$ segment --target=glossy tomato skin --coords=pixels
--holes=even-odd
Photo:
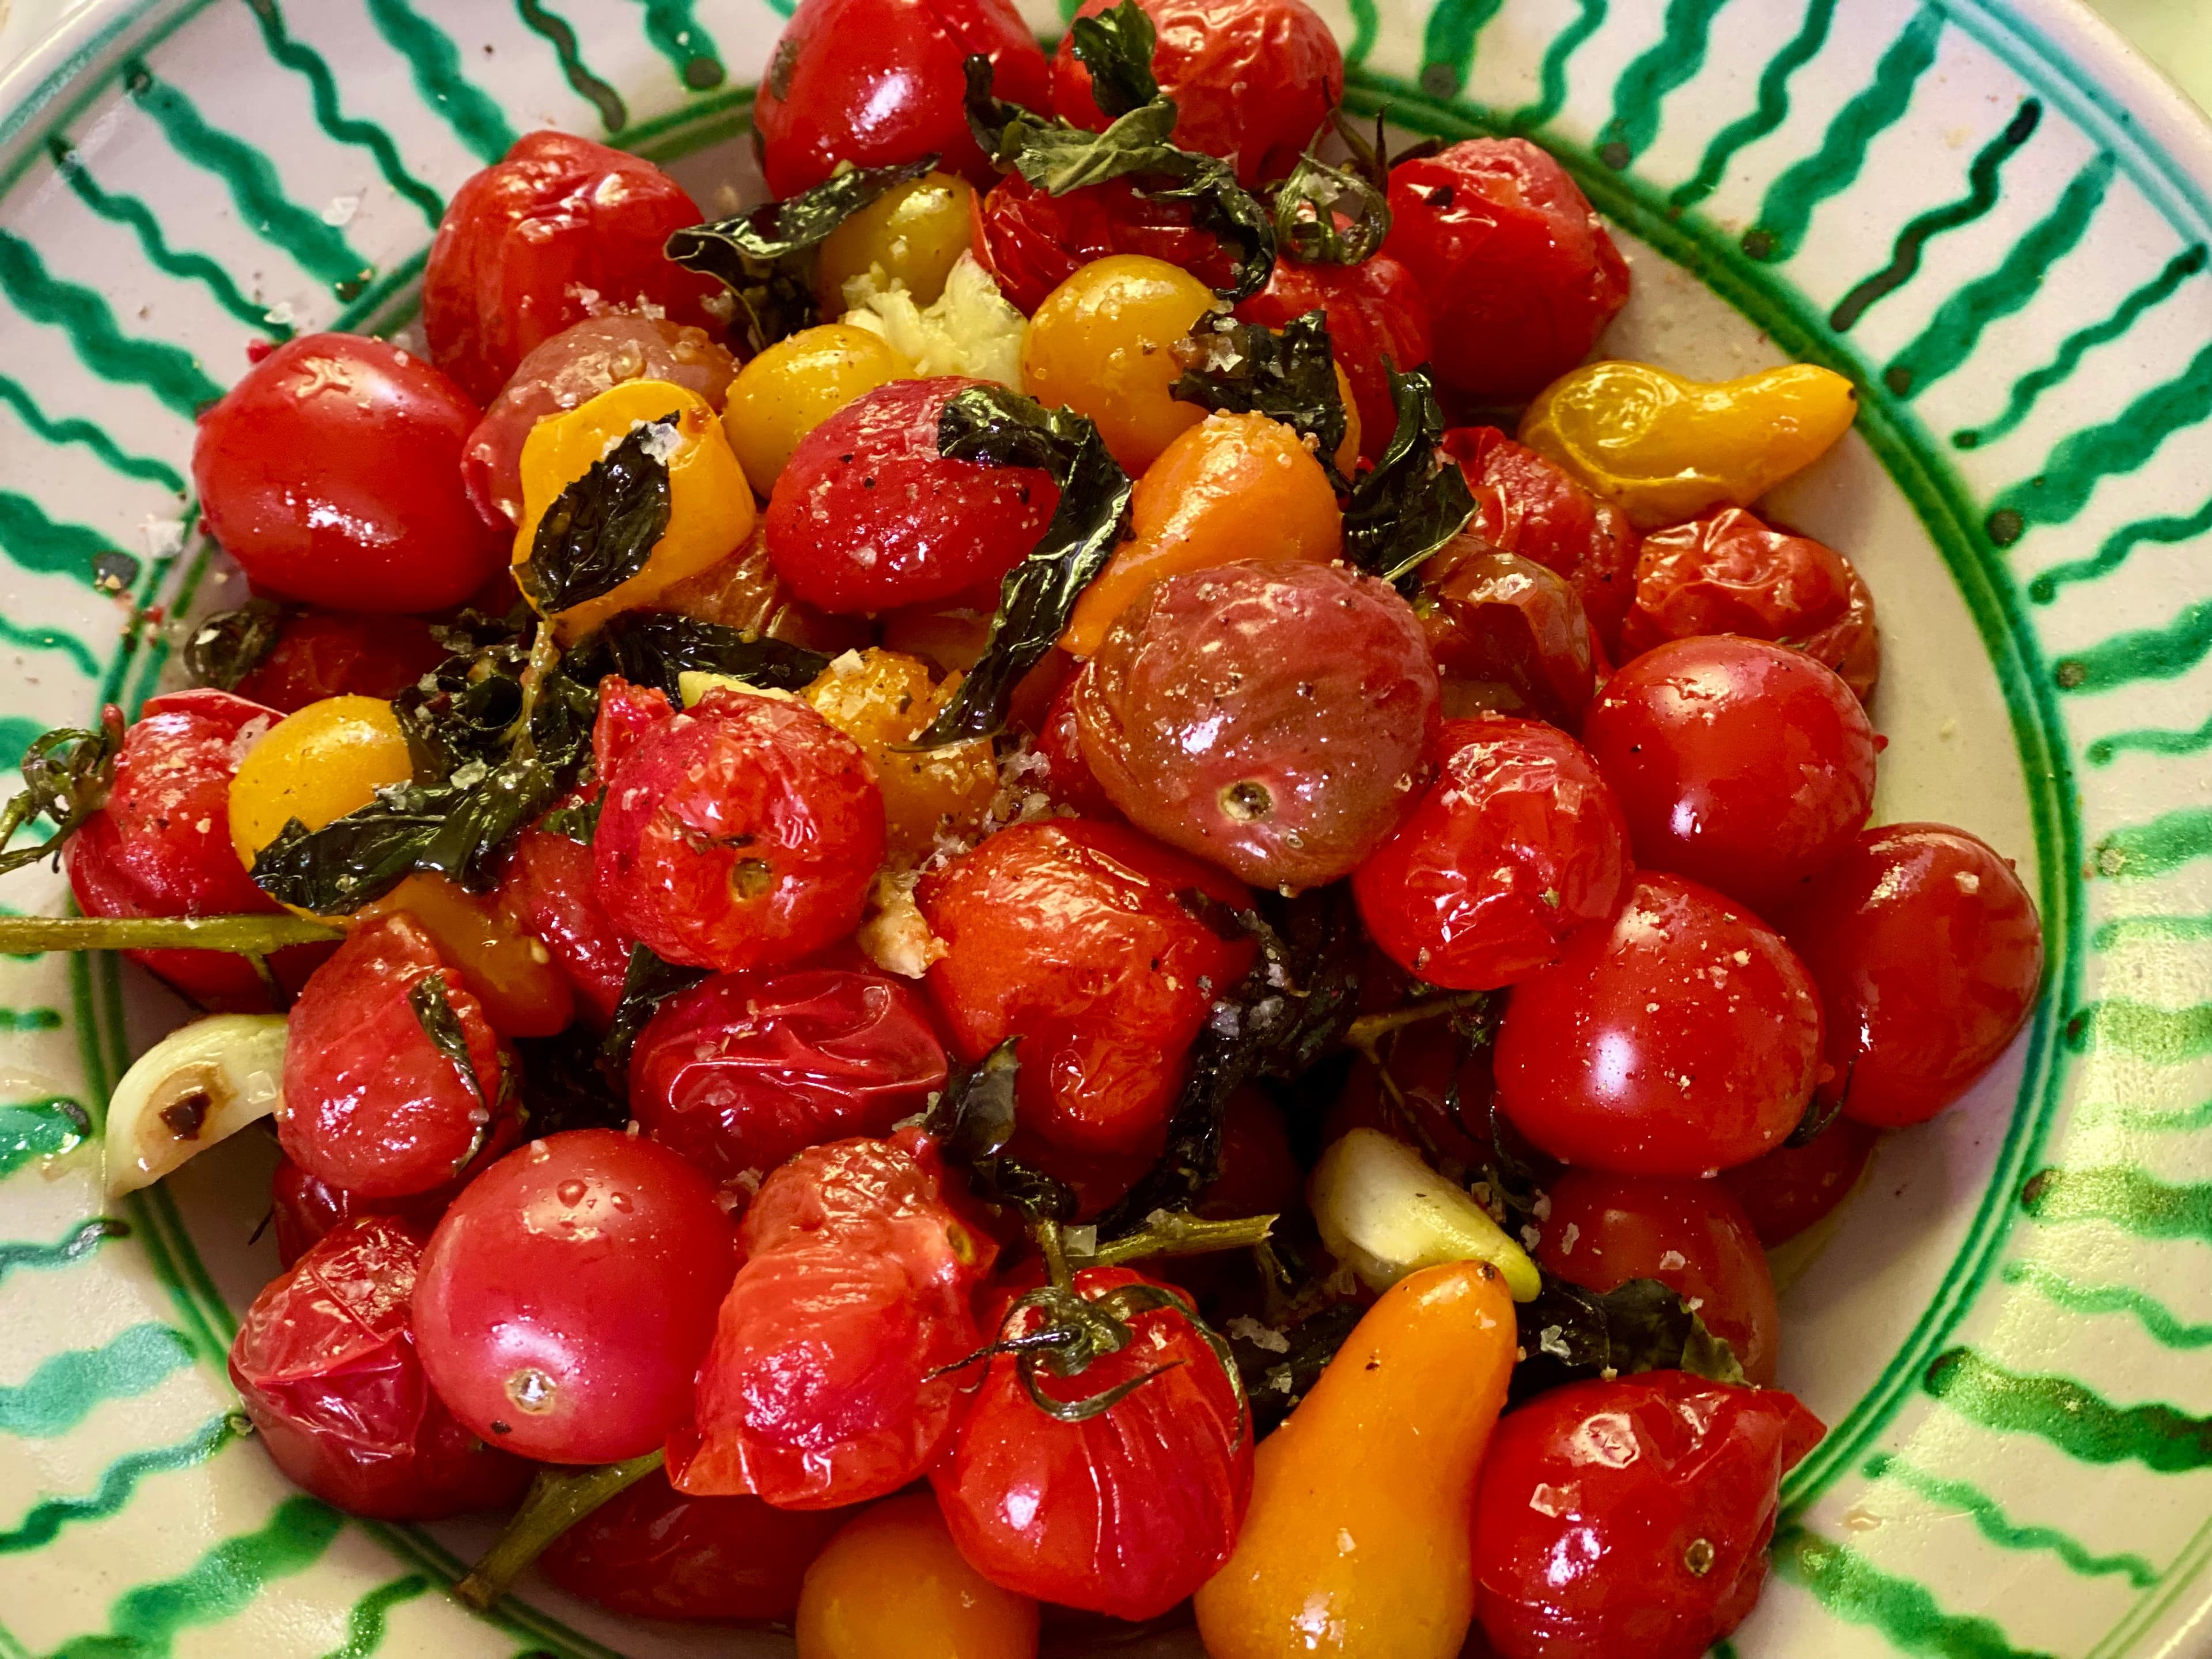
[[[1881,1138],[1881,1131],[1842,1115],[1803,1146],[1784,1146],[1744,1164],[1724,1170],[1719,1177],[1750,1219],[1761,1244],[1771,1249],[1802,1234],[1834,1211],[1854,1190]]]
[[[1351,383],[1358,415],[1361,454],[1372,460],[1388,446],[1395,427],[1395,411],[1385,363],[1404,373],[1427,363],[1432,355],[1428,305],[1410,270],[1392,255],[1379,252],[1356,264],[1303,264],[1284,257],[1278,260],[1266,288],[1236,307],[1237,317],[1278,330],[1316,308],[1326,313],[1334,358]]]
[[[425,1240],[464,1182],[396,1198],[368,1199],[321,1181],[281,1155],[270,1182],[270,1214],[280,1263],[289,1270],[324,1237],[349,1222],[372,1216],[391,1217]]]
[[[1249,905],[1249,895],[1237,883],[1122,826],[1078,820],[1056,820],[1012,826],[922,878],[915,901],[948,953],[930,968],[927,987],[963,1059],[978,1060],[1010,1036],[1020,1038],[1018,1097],[1023,1125],[1068,1152],[1155,1157],[1182,1077],[1183,1057],[1212,1006],[1249,968],[1255,949],[1248,939],[1224,940],[1176,897],[1191,888],[1237,909]]]
[[[958,1377],[940,1373],[981,1346],[969,1298],[996,1255],[991,1238],[951,1206],[942,1164],[929,1142],[907,1130],[890,1140],[852,1139],[807,1149],[767,1177],[745,1215],[739,1240],[744,1264],[720,1306],[711,1347],[699,1368],[693,1416],[670,1436],[668,1467],[677,1489],[702,1496],[751,1492],[781,1509],[823,1510],[890,1494],[921,1475],[946,1448],[963,1402]]]
[[[362,696],[389,701],[438,665],[447,654],[422,622],[409,617],[311,611],[286,617],[270,650],[235,688],[237,695],[288,714],[319,701],[339,696]]]
[[[1502,403],[1522,401],[1582,360],[1629,296],[1629,270],[1587,199],[1554,157],[1522,138],[1480,138],[1401,163],[1392,169],[1388,196],[1393,225],[1384,249],[1411,268],[1430,301],[1437,348],[1435,367],[1443,383],[1472,398]]]
[[[1582,931],[1607,923],[1628,893],[1632,871],[1626,820],[1589,755],[1566,733],[1538,721],[1494,717],[1444,724],[1436,744],[1437,775],[1400,830],[1353,872],[1353,890],[1371,938],[1401,965],[1430,983],[1452,989],[1493,989],[1513,982],[1557,960]]]
[[[853,932],[886,843],[882,794],[858,745],[805,704],[718,689],[690,710],[659,713],[631,741],[611,769],[593,848],[596,895],[615,928],[672,962],[722,970],[774,967],[799,960]],[[618,718],[602,705],[601,726]]]
[[[1567,730],[1577,730],[1595,689],[1596,665],[1593,631],[1577,592],[1564,577],[1529,559],[1494,549],[1477,534],[1462,533],[1438,550],[1421,568],[1422,593],[1416,605],[1443,680],[1444,710],[1456,718],[1483,711],[1528,714]]]
[[[1612,924],[1577,939],[1559,963],[1516,985],[1497,1036],[1495,1065],[1498,1103],[1515,1126],[1542,1151],[1564,1161],[1632,1175],[1701,1176],[1752,1159],[1778,1146],[1797,1126],[1820,1075],[1822,1012],[1811,976],[1777,933],[1718,893],[1674,875],[1644,870]]]
[[[426,1521],[505,1504],[517,1497],[532,1476],[528,1462],[487,1445],[457,1420],[430,1387],[414,1340],[409,1305],[422,1248],[422,1235],[395,1217],[372,1216],[344,1223],[264,1290],[248,1310],[233,1344],[228,1370],[261,1443],[289,1479],[346,1513],[395,1521]]]
[[[597,897],[593,848],[540,824],[517,836],[500,874],[495,896],[498,907],[516,927],[544,944],[575,994],[580,1015],[586,1023],[602,1030],[611,1021],[620,995],[630,952],[630,942],[620,933]]]
[[[801,442],[777,479],[765,519],[766,549],[778,576],[800,601],[833,613],[872,612],[952,598],[984,584],[992,587],[1034,547],[1058,503],[1058,488],[1042,468],[995,466],[942,456],[938,448],[939,420],[946,400],[981,381],[956,377],[892,382],[863,396],[814,428]]]
[[[732,1227],[708,1180],[675,1154],[646,1139],[605,1129],[577,1129],[530,1142],[486,1170],[454,1201],[426,1247],[413,1303],[417,1340],[431,1380],[458,1416],[489,1441],[544,1462],[585,1464],[621,1461],[657,1448],[686,1406],[691,1377],[712,1334],[714,1310],[736,1267]]]
[[[788,197],[824,181],[842,161],[864,167],[897,165],[936,155],[943,169],[963,173],[981,187],[995,176],[965,122],[963,61],[972,54],[992,59],[995,95],[1034,110],[1047,107],[1050,73],[1035,36],[1006,0],[801,0],[776,44],[754,106],[753,125],[766,183],[775,197]]]
[[[1711,1331],[1729,1342],[1750,1384],[1771,1386],[1778,1361],[1780,1320],[1772,1279],[1752,1220],[1722,1181],[1622,1176],[1595,1170],[1571,1169],[1546,1188],[1552,1204],[1536,1255],[1540,1267],[1554,1277],[1602,1294],[1633,1279],[1656,1279],[1684,1297]]]
[[[1081,750],[1079,724],[1074,702],[1075,676],[1071,675],[1052,696],[1036,735],[1033,751],[1044,762],[1039,782],[1053,803],[1086,818],[1116,821],[1121,816],[1091,771]]]
[[[1050,294],[1083,265],[1115,254],[1142,255],[1176,265],[1217,290],[1231,286],[1234,258],[1218,236],[1197,226],[1188,204],[1148,199],[1129,179],[1115,179],[1054,195],[1031,185],[1018,173],[1009,173],[973,200],[972,207],[974,256],[992,276],[1008,301],[1025,314],[1033,313]]]
[[[1849,1116],[1880,1128],[1923,1122],[1955,1101],[2009,1044],[2037,1001],[2043,969],[2042,934],[2033,901],[2010,862],[1966,831],[1935,823],[1905,823],[1868,830],[1802,894],[1787,915],[1786,932],[1819,984],[1829,1022],[1829,1059]]]
[[[1030,1401],[1009,1354],[991,1357],[951,1455],[930,1472],[941,1508],[962,1555],[996,1584],[1034,1598],[1135,1621],[1160,1616],[1194,1591],[1231,1553],[1251,1491],[1253,1432],[1243,1401],[1213,1351],[1182,1309],[1164,1307],[1133,1314],[1130,1344],[1066,1380],[1040,1368],[1035,1380],[1049,1399],[1077,1402],[1167,1366],[1103,1413],[1079,1423],[1060,1423]],[[1152,1281],[1123,1267],[1080,1270],[1073,1289],[1087,1301]],[[999,1334],[1014,1339],[1041,1328],[1045,1316],[1033,1308],[1015,1315]]]
[[[1879,743],[1861,703],[1838,676],[1798,652],[1765,641],[1713,635],[1668,643],[1632,659],[1614,672],[1584,717],[1583,738],[1626,811],[1639,863],[1691,877],[1766,912],[1778,907],[1845,851],[1863,825],[1872,805]]]
[[[1486,1453],[1476,1503],[1473,1547],[1479,1624],[1500,1659],[1694,1659],[1747,1616],[1765,1580],[1780,1480],[1825,1434],[1820,1420],[1788,1393],[1729,1387],[1680,1372],[1657,1371],[1553,1389],[1502,1419]]]
[[[431,246],[423,279],[422,322],[433,358],[480,404],[489,404],[531,351],[589,315],[595,303],[623,308],[651,302],[679,324],[708,325],[701,301],[719,291],[717,284],[665,258],[662,246],[671,232],[700,223],[707,217],[680,186],[646,160],[568,134],[543,131],[523,136],[499,162],[471,176],[451,198]]]
[[[201,416],[193,450],[193,480],[210,531],[260,591],[329,608],[385,613],[436,611],[459,604],[507,562],[507,547],[470,505],[458,471],[462,447],[479,416],[469,392],[430,362],[377,339],[330,332],[298,337],[273,350]]]
[[[1325,22],[1302,0],[1139,0],[1158,32],[1152,67],[1162,92],[1175,100],[1179,112],[1173,140],[1179,147],[1231,161],[1246,188],[1285,179],[1342,96],[1346,75],[1341,52]],[[1074,54],[1073,31],[1063,36],[1053,67],[1053,111],[1079,127],[1103,131],[1110,119],[1097,105],[1089,70]],[[1115,0],[1085,0],[1075,15],[1091,17],[1109,9]]]

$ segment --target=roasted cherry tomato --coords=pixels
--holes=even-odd
[[[1636,658],[1614,672],[1584,717],[1583,738],[1626,812],[1639,863],[1692,877],[1764,911],[1787,899],[1845,850],[1865,822],[1872,804],[1878,740],[1858,700],[1834,673],[1796,651],[1764,641],[1713,635],[1671,642]]]
[[[1850,1117],[1889,1128],[1927,1121],[1954,1101],[2002,1054],[2036,1003],[2043,966],[2042,936],[2034,902],[2010,862],[1966,831],[1937,824],[1905,823],[1867,831],[1803,891],[1786,915],[1786,933],[1817,981],[1826,1012],[1832,1083]]]
[[[799,1606],[795,1634],[800,1659],[1036,1659],[1041,1613],[1036,1602],[998,1588],[966,1560],[956,1547],[933,1496],[915,1492],[870,1506],[847,1522],[809,1569]]]
[[[543,826],[542,821],[515,837],[499,878],[495,902],[514,927],[542,945],[572,988],[581,1015],[591,1025],[603,1030],[611,1021],[619,1000],[631,945],[617,931],[597,897],[592,847]]]
[[[1202,406],[1175,398],[1173,388],[1184,370],[1172,350],[1218,303],[1214,293],[1190,272],[1145,255],[1116,254],[1083,265],[1037,307],[1020,349],[1022,389],[1048,408],[1065,406],[1091,419],[1115,460],[1133,476],[1150,468],[1173,441],[1206,417]]]
[[[459,470],[463,448],[479,416],[470,394],[429,362],[379,340],[331,332],[295,337],[256,364],[224,398],[202,413],[193,449],[193,481],[211,534],[264,592],[331,608],[392,612],[437,611],[462,602],[505,562],[505,544],[470,504]]]
[[[1811,976],[1776,932],[1717,893],[1674,875],[1644,871],[1610,927],[1590,929],[1559,963],[1516,986],[1496,1040],[1498,1102],[1516,1127],[1541,1150],[1566,1162],[1632,1174],[1703,1176],[1748,1161],[1779,1144],[1799,1123],[1820,1074],[1821,1010]]]
[[[764,525],[757,521],[754,534],[745,545],[720,562],[662,591],[652,607],[733,628],[738,631],[787,641],[833,657],[873,642],[876,630],[867,618],[829,616],[796,599],[777,575],[766,551]]]
[[[999,769],[990,740],[975,739],[918,751],[911,744],[959,691],[957,675],[937,682],[926,661],[898,652],[872,647],[834,659],[822,674],[797,695],[860,746],[883,794],[888,850],[896,861],[918,862],[932,854],[945,838],[971,838],[980,832],[999,786]]]
[[[237,696],[289,714],[322,700],[347,695],[390,700],[440,664],[447,654],[424,623],[409,617],[310,611],[284,616],[270,647],[234,687]]]
[[[770,345],[750,361],[733,383],[723,418],[726,437],[756,494],[768,496],[802,440],[823,421],[867,392],[894,380],[914,379],[914,367],[883,337],[855,325],[831,322],[799,331]]]
[[[1353,875],[1353,889],[1370,933],[1400,964],[1430,983],[1455,989],[1490,989],[1511,983],[1557,960],[1583,931],[1607,922],[1627,893],[1632,878],[1626,822],[1588,754],[1567,734],[1536,721],[1492,717],[1447,723],[1439,732],[1435,752],[1439,775],[1395,836],[1364,861]]]
[[[1352,386],[1358,416],[1361,453],[1372,460],[1389,444],[1397,421],[1387,368],[1405,372],[1427,364],[1432,356],[1428,305],[1410,270],[1396,258],[1381,252],[1355,264],[1304,264],[1285,258],[1279,260],[1264,290],[1237,306],[1236,316],[1277,330],[1316,308],[1325,312],[1335,362]]]
[[[316,1178],[281,1154],[270,1180],[270,1212],[273,1233],[281,1264],[289,1270],[322,1238],[349,1222],[372,1216],[392,1217],[425,1240],[459,1191],[461,1182],[398,1198],[365,1198]]]
[[[489,1442],[545,1462],[590,1465],[635,1457],[658,1447],[687,1404],[691,1379],[713,1332],[714,1311],[735,1269],[732,1226],[708,1180],[677,1155],[644,1139],[605,1129],[574,1129],[533,1141],[503,1158],[460,1193],[426,1247],[412,1306],[424,1368],[454,1413]]]
[[[296,821],[312,831],[373,802],[379,788],[408,781],[412,776],[411,753],[390,702],[350,695],[320,700],[264,729],[237,758],[227,799],[232,848],[241,868],[250,872],[260,853]]]
[[[1120,816],[1084,758],[1080,745],[1079,726],[1074,705],[1075,677],[1071,676],[1054,695],[1037,733],[1033,753],[1043,763],[1038,781],[1054,806],[1064,807],[1083,817],[1112,820]]]
[[[918,307],[929,307],[942,296],[955,264],[970,249],[975,190],[964,179],[940,170],[892,188],[844,220],[821,244],[816,256],[812,285],[819,313],[833,318],[845,312],[847,284],[866,277],[878,287],[903,286]]]
[[[647,160],[570,135],[543,130],[520,137],[501,161],[471,176],[451,198],[431,247],[423,278],[422,320],[432,356],[480,404],[489,404],[532,351],[592,313],[593,307],[657,307],[678,324],[708,325],[701,301],[720,291],[717,284],[665,258],[662,247],[671,232],[699,224],[706,216],[680,186]]]
[[[1188,204],[1148,198],[1127,178],[1053,195],[1031,185],[1018,173],[1009,173],[975,203],[975,254],[1016,308],[1030,314],[1083,265],[1115,254],[1140,254],[1177,266],[1217,292],[1231,285],[1234,258],[1217,237],[1195,225]]]
[[[422,1249],[422,1236],[396,1218],[374,1216],[349,1222],[322,1240],[254,1299],[234,1341],[228,1370],[261,1443],[281,1470],[299,1486],[349,1514],[398,1521],[427,1521],[510,1503],[530,1480],[529,1463],[486,1444],[456,1419],[433,1390],[416,1349],[409,1309]]]
[[[1422,592],[1416,603],[1443,681],[1444,712],[1455,717],[1492,709],[1530,714],[1568,729],[1577,729],[1595,684],[1594,633],[1580,600],[1566,578],[1529,559],[1493,549],[1478,535],[1461,534],[1432,556],[1421,568]]]
[[[1746,1164],[1724,1170],[1718,1177],[1737,1200],[1753,1224],[1761,1244],[1771,1249],[1802,1234],[1834,1211],[1855,1188],[1881,1137],[1880,1130],[1843,1115],[1802,1146],[1784,1146]]]
[[[1520,402],[1580,362],[1629,296],[1629,270],[1588,200],[1559,162],[1540,148],[1519,138],[1479,138],[1393,167],[1388,194],[1393,224],[1384,249],[1410,268],[1429,302],[1434,331],[1436,370],[1444,384],[1473,398],[1499,403]]]
[[[1659,1371],[1561,1388],[1541,1395],[1500,1421],[1484,1462],[1475,1505],[1474,1560],[1480,1624],[1500,1659],[1695,1659],[1747,1616],[1765,1577],[1780,1478],[1817,1443],[1826,1431],[1811,1413],[1787,1393],[1729,1387],[1680,1372]]]

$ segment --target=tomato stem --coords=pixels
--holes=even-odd
[[[1366,1015],[1354,1020],[1346,1031],[1344,1042],[1372,1060],[1376,1060],[1380,1041],[1403,1028],[1433,1018],[1446,1017],[1480,1008],[1493,994],[1483,991],[1468,991],[1438,997],[1389,1012]]]
[[[1205,1219],[1178,1212],[1156,1211],[1148,1218],[1144,1231],[1080,1253],[1075,1259],[1078,1267],[1103,1267],[1154,1256],[1196,1255],[1255,1246],[1267,1240],[1279,1216],[1271,1214],[1224,1220]]]
[[[519,1574],[562,1534],[640,1480],[663,1466],[664,1451],[659,1449],[623,1462],[583,1469],[540,1468],[523,1503],[492,1545],[454,1587],[455,1596],[479,1611],[487,1611],[506,1595]]]
[[[343,929],[317,919],[279,913],[198,917],[0,917],[0,953],[188,948],[210,949],[257,957],[290,945],[341,940]]]
[[[1073,1281],[1064,1235],[1060,1223],[1050,1217],[1039,1216],[1032,1222],[1032,1235],[1037,1245],[1051,1285],[1062,1290],[1069,1289]]]

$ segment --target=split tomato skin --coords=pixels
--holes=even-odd
[[[1012,172],[975,198],[972,205],[973,252],[1012,304],[1028,316],[1084,265],[1115,255],[1139,255],[1176,265],[1218,292],[1231,286],[1235,258],[1218,236],[1197,225],[1187,203],[1147,198],[1129,179],[1116,179],[1053,195]]]
[[[424,623],[413,618],[313,610],[285,617],[270,652],[235,686],[237,695],[288,714],[327,698],[356,695],[389,702],[442,662],[447,653]]]
[[[540,822],[517,836],[501,871],[495,892],[496,905],[513,927],[542,944],[573,991],[581,1018],[594,1029],[604,1030],[611,1021],[627,971],[630,946],[609,917],[597,896],[593,848],[556,830],[544,829]]]
[[[1237,318],[1279,331],[1299,317],[1319,308],[1326,314],[1334,358],[1352,385],[1358,416],[1361,454],[1376,459],[1390,442],[1397,420],[1385,365],[1406,373],[1428,363],[1432,355],[1429,306],[1411,271],[1400,259],[1380,252],[1355,264],[1304,264],[1287,258],[1279,259],[1264,289],[1236,307]]]
[[[1577,730],[1595,687],[1598,656],[1593,629],[1574,587],[1555,571],[1517,555],[1494,550],[1477,534],[1462,533],[1437,550],[1423,567],[1418,609],[1443,680],[1445,712],[1458,718],[1480,711],[1529,714],[1568,731]]]

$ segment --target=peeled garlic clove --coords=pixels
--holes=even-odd
[[[110,1100],[105,1138],[105,1185],[109,1197],[139,1189],[161,1178],[198,1152],[281,1107],[287,1020],[280,1014],[210,1016],[175,1030],[138,1059],[118,1082]]]
[[[1374,1128],[1353,1128],[1325,1152],[1309,1180],[1309,1198],[1324,1244],[1377,1293],[1418,1269],[1465,1259],[1485,1261],[1498,1269],[1516,1300],[1533,1300],[1541,1287],[1538,1270],[1527,1254],[1466,1191],[1433,1169],[1413,1148]]]

